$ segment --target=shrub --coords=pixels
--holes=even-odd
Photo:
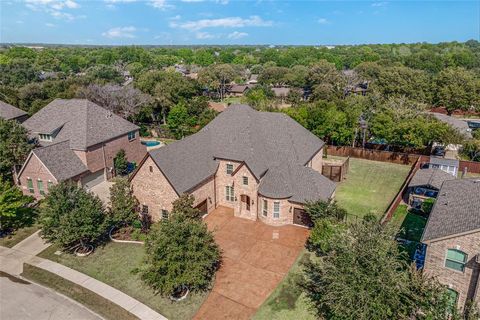
[[[138,202],[134,196],[133,191],[130,186],[128,179],[122,178],[116,178],[113,184],[110,188],[110,193],[111,209],[110,209],[112,221],[115,224],[123,223],[129,225],[131,225],[138,217],[136,211],[138,207]]]
[[[121,149],[122,150],[119,150],[114,159],[114,167],[117,174],[123,176],[127,174],[128,174],[128,159],[127,161],[125,150]]]
[[[213,235],[202,221],[187,219],[180,215],[176,215],[155,224],[150,231],[145,243],[146,254],[143,266],[138,270],[143,281],[163,296],[170,296],[184,285],[191,291],[207,290],[220,263],[220,251],[214,240]]]
[[[181,196],[172,203],[173,207],[172,210],[172,214],[175,215],[180,215],[187,218],[194,219],[201,219],[202,213],[199,209],[194,208],[193,206],[195,199],[193,195],[185,194]]]
[[[305,211],[307,212],[314,223],[319,219],[328,218],[332,218],[338,221],[344,220],[347,214],[346,210],[338,206],[336,202],[315,201],[317,202],[308,202],[305,207]]]
[[[82,188],[70,183],[63,182],[49,189],[49,193],[40,207],[39,222],[42,227],[42,236],[49,241],[59,245],[66,249],[78,245],[84,247],[88,244],[94,243],[104,235],[106,230],[106,216],[103,209],[103,204],[99,198],[89,193]]]
[[[33,216],[33,210],[27,206],[33,202],[34,198],[23,195],[22,191],[14,185],[0,179],[0,232],[6,230],[21,226],[25,220],[27,220]]]

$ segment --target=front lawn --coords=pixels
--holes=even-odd
[[[360,218],[368,214],[373,214],[380,219],[388,207],[390,203],[399,191],[409,172],[411,166],[383,162],[373,161],[355,158],[350,158],[349,170],[345,180],[340,183],[337,188],[335,197],[339,205],[347,210],[350,216],[356,216]],[[331,157],[337,160],[338,157]]]
[[[86,274],[112,286],[138,300],[170,319],[191,319],[203,302],[208,293],[196,294],[191,294],[183,301],[174,303],[167,299],[154,294],[154,292],[141,281],[138,275],[132,273],[132,271],[140,266],[144,253],[143,245],[116,243],[109,243],[104,246],[97,248],[94,253],[87,257],[78,257],[71,254],[64,253],[57,255],[54,253],[59,249],[55,244],[39,254],[39,256],[57,262]]]
[[[301,269],[300,262],[304,259],[308,259],[311,254],[304,250],[299,256],[294,264],[285,277],[268,298],[259,308],[253,318],[255,320],[286,320],[293,319],[312,320],[317,319],[308,308],[308,302],[305,296],[297,285],[297,281],[300,276]]]
[[[8,247],[11,248],[25,239],[37,231],[40,228],[36,225],[32,225],[34,226],[28,226],[21,228],[18,229],[9,234],[4,237],[0,238],[0,246]]]

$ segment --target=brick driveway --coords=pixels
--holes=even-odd
[[[194,319],[249,319],[271,293],[288,271],[296,259],[303,246],[308,235],[308,229],[294,226],[272,227],[262,223],[234,217],[232,208],[219,207],[205,218],[208,228],[214,231],[216,240],[223,251],[223,263],[216,276],[214,287],[207,299],[196,314]]]

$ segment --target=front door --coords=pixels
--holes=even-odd
[[[250,197],[247,195],[241,195],[242,208],[244,208],[248,211],[250,211]]]

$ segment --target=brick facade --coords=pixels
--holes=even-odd
[[[293,203],[285,199],[271,199],[258,194],[259,182],[244,163],[231,160],[218,160],[218,168],[214,176],[188,192],[195,197],[195,206],[207,199],[207,212],[209,213],[219,206],[233,208],[235,216],[252,220],[258,219],[267,224],[277,226],[293,224],[294,208],[304,208],[299,204]],[[170,211],[172,207],[171,203],[179,197],[164,175],[149,156],[141,166],[131,180],[134,193],[141,205],[147,205],[150,213],[155,221],[160,219],[159,213],[161,209]],[[322,163],[322,154],[321,150],[310,162],[316,170]],[[280,210],[278,219],[273,216],[274,205],[276,201],[280,202]],[[226,187],[234,187],[234,200],[227,199]],[[263,200],[267,201],[268,211],[266,216],[263,215]],[[227,165],[232,165],[233,174],[227,174]]]
[[[463,310],[466,301],[475,298],[476,303],[480,303],[480,296],[474,293],[479,292],[480,284],[479,276],[480,270],[480,264],[476,261],[476,255],[480,254],[480,229],[479,231],[442,240],[427,241],[427,248],[424,271],[429,275],[436,277],[441,283],[458,292],[458,307]],[[464,272],[462,272],[445,267],[445,262],[447,249],[456,249],[462,251],[468,255],[467,261]]]
[[[38,186],[38,182],[39,180],[43,182],[43,189],[45,194],[49,193],[48,192],[48,182],[57,183],[57,181],[38,158],[35,154],[31,154],[28,160],[28,164],[24,169],[22,173],[18,178],[20,188],[25,195],[29,195],[34,197],[37,199],[41,199],[44,197],[40,193]],[[31,179],[33,184],[33,193],[29,191],[28,186],[28,179]]]
[[[147,158],[141,167],[140,167],[131,181],[131,185],[135,196],[139,202],[140,206],[144,205],[148,206],[148,212],[152,217],[154,221],[158,221],[161,217],[161,210],[167,210],[170,212],[172,208],[172,202],[178,198],[178,195],[159,168],[149,156]]]

